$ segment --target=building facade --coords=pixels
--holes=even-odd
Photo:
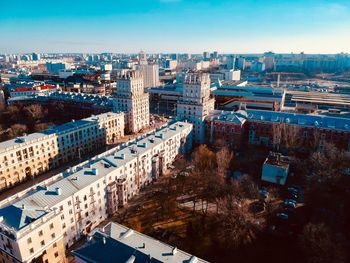
[[[184,153],[190,149],[192,141],[192,124],[184,122],[176,122],[148,135],[115,148],[77,166],[70,169],[65,173],[58,175],[5,200],[0,203],[0,260],[4,259],[8,262],[31,262],[37,258],[43,258],[45,262],[47,256],[56,260],[46,262],[64,262],[64,247],[69,247],[83,235],[87,234],[110,215],[114,213],[118,207],[124,205],[144,187],[164,173],[179,153]]]
[[[315,146],[321,148],[327,143],[333,143],[337,148],[350,152],[350,119],[338,117],[333,117],[318,115],[311,115],[280,112],[257,110],[247,110],[245,111],[230,112],[224,111],[214,111],[211,115],[206,118],[206,130],[207,138],[211,138],[212,143],[219,139],[223,139],[228,143],[235,145],[249,144],[254,145],[262,145],[272,147],[276,142],[276,134],[279,133],[280,140],[288,139],[290,144],[298,144],[298,149],[311,147]],[[232,140],[238,140],[233,143]]]
[[[149,121],[150,117],[149,112],[149,95],[144,92],[143,79],[142,75],[140,71],[129,71],[118,78],[117,82],[117,86],[116,97],[114,107],[114,111],[121,111],[125,112],[125,120],[126,130],[131,133],[136,133],[143,129],[149,127]]]
[[[139,65],[138,68],[142,73],[143,79],[143,85],[145,89],[159,86],[159,65],[155,64],[141,64],[143,65]]]
[[[185,119],[194,124],[194,141],[198,143],[204,143],[205,139],[205,127],[204,120],[214,108],[215,101],[210,92],[210,79],[209,74],[205,73],[191,73],[186,75],[184,80],[183,87],[183,91],[182,98],[179,99],[177,106],[177,117],[180,119]]]
[[[124,113],[107,113],[53,127],[50,129],[40,132],[22,136],[17,138],[0,143],[0,190],[10,187],[25,180],[30,179],[50,169],[72,160],[79,158],[83,155],[99,148],[107,144],[112,143],[124,136]]]

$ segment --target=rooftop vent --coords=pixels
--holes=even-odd
[[[194,263],[198,262],[198,258],[195,256],[191,256],[191,257],[188,262],[190,263]]]
[[[92,174],[94,175],[98,175],[98,169],[96,168],[92,168]]]
[[[125,262],[127,263],[131,263],[135,262],[136,258],[134,255],[129,256],[131,257]]]
[[[132,229],[128,229],[127,231],[122,234],[122,238],[126,238],[132,235],[134,232]]]
[[[177,252],[177,247],[174,247],[172,250],[172,255],[175,255]]]
[[[54,190],[56,190],[56,194],[60,196],[62,193],[62,189],[58,187]]]

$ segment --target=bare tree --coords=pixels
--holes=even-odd
[[[300,137],[300,127],[297,125],[284,123],[282,122],[276,122],[278,123],[273,123],[272,128],[272,141],[273,145],[277,151],[279,151],[281,146],[284,146],[285,148],[290,149],[298,146],[299,145]]]
[[[20,124],[15,124],[10,127],[9,137],[13,138],[14,137],[20,136],[27,132],[28,130],[26,125]]]
[[[216,164],[216,158],[215,153],[208,149],[209,148],[205,145],[200,145],[196,150],[194,153],[193,157],[193,161],[195,168],[196,169],[202,171],[207,170],[213,170]]]
[[[45,113],[41,105],[37,104],[32,104],[34,105],[30,105],[23,108],[25,114],[30,120],[35,121],[36,121],[43,118],[45,115]]]
[[[344,151],[337,148],[331,143],[324,143],[323,150],[321,151],[317,151],[311,154],[310,158],[309,163],[310,174],[313,179],[318,182],[326,182],[333,183],[337,181],[343,174],[346,167],[349,163],[349,159],[346,155]]]
[[[283,126],[282,122],[275,122],[277,123],[273,123],[272,128],[272,143],[275,149],[278,151],[280,150],[280,148],[282,141],[282,130],[283,132],[282,124]]]
[[[258,223],[255,219],[252,213],[250,212],[246,203],[238,200],[232,196],[228,196],[220,200],[219,215],[217,218],[220,223],[219,233],[220,239],[228,245],[234,248],[252,243],[255,239],[258,231],[260,227]]]
[[[13,121],[17,121],[15,122],[19,121],[20,117],[20,111],[19,107],[15,106],[10,106],[8,107],[7,108],[7,112],[9,116],[9,118]]]
[[[282,128],[282,135],[283,133],[282,140],[282,144],[288,149],[296,147],[299,145],[300,137],[300,127],[299,125],[289,124],[283,123]]]
[[[34,131],[37,132],[45,130],[47,130],[49,126],[47,123],[37,123],[39,124],[35,124],[34,127]]]
[[[300,243],[307,257],[309,263],[339,263],[346,262],[346,253],[341,245],[339,241],[334,238],[334,235],[330,229],[324,224],[316,224],[310,223],[306,225],[300,238]]]
[[[220,183],[223,185],[225,182],[227,174],[227,171],[229,167],[231,161],[233,157],[233,153],[226,147],[223,147],[221,150],[216,153],[217,172],[217,176]]]

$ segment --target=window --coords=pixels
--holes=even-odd
[[[34,249],[32,248],[31,247],[29,251],[31,255],[32,254],[34,253]]]
[[[52,233],[51,236],[53,238],[55,238],[55,233]]]
[[[54,254],[56,259],[59,255],[59,254],[60,253],[56,252]]]
[[[38,234],[40,235],[38,236],[42,236],[43,235],[43,231],[41,229]]]
[[[45,245],[45,241],[43,240],[40,242],[41,246],[44,246]]]
[[[53,229],[54,227],[53,223],[51,223],[49,227],[51,228],[49,229]]]
[[[65,228],[66,226],[66,224],[64,222],[62,225],[62,228]]]
[[[56,248],[57,247],[57,243],[55,243],[57,242],[53,243],[53,247]]]
[[[30,238],[28,238],[27,241],[28,244],[32,243],[32,239]]]

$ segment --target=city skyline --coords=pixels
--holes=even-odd
[[[19,0],[1,3],[4,11],[0,15],[0,34],[2,38],[0,45],[0,53],[22,53],[31,52],[56,53],[71,52],[98,53],[103,52],[136,53],[141,49],[148,53],[200,53],[206,50],[212,51],[216,50],[220,53],[262,53],[269,50],[278,53],[332,53],[350,52],[350,2],[341,0],[333,1],[280,1],[270,0],[262,2],[249,0],[244,2],[223,0],[219,1],[152,0],[146,2],[137,0],[131,5],[127,2],[104,1],[97,4],[91,2],[75,1],[71,3],[65,0],[57,6],[40,1],[33,3]]]

